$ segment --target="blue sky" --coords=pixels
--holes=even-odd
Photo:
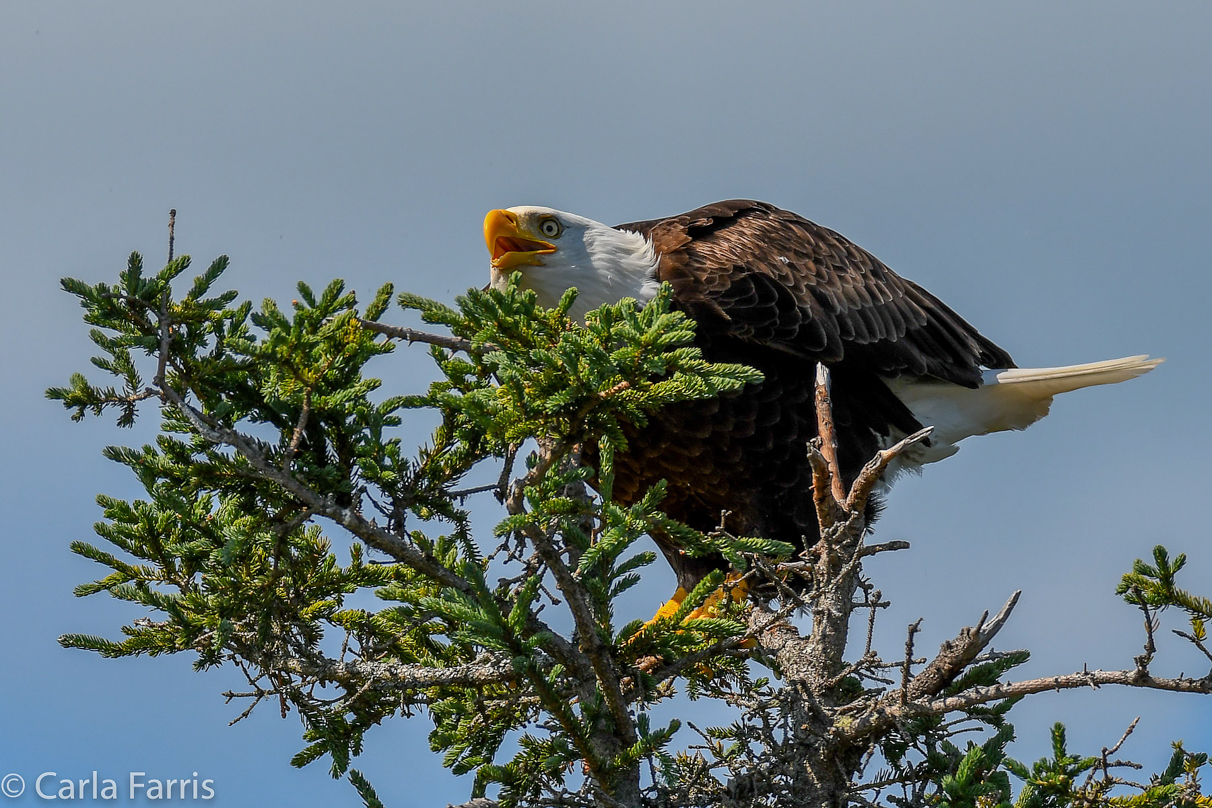
[[[217,804],[355,805],[354,791],[316,766],[297,772],[286,763],[300,746],[298,721],[264,708],[239,726],[219,693],[240,683],[233,671],[193,674],[186,658],[109,661],[55,645],[63,631],[109,635],[138,614],[113,601],[72,598],[71,588],[101,571],[67,552],[70,540],[91,538],[97,493],[136,497],[133,479],[99,456],[104,444],[147,440],[146,427],[123,433],[97,420],[75,425],[41,393],[87,365],[90,347],[74,301],[57,289],[60,276],[113,280],[132,249],[160,260],[168,208],[178,209],[178,249],[203,263],[224,252],[233,258],[226,281],[250,298],[290,299],[295,281],[342,277],[364,294],[386,281],[446,301],[487,277],[480,223],[488,208],[541,203],[611,222],[659,217],[732,196],[764,199],[839,230],[945,300],[1028,367],[1150,353],[1168,358],[1159,370],[1133,383],[1071,394],[1029,432],[971,440],[957,456],[897,485],[876,536],[914,545],[868,568],[896,606],[881,624],[886,648],[899,648],[906,623],[925,617],[918,648],[931,648],[1020,588],[1025,594],[998,646],[1033,648],[1028,674],[1129,666],[1142,641],[1139,617],[1112,595],[1118,575],[1159,541],[1192,554],[1187,583],[1208,593],[1212,560],[1206,515],[1211,367],[1207,305],[1212,296],[1212,49],[1212,7],[1205,3],[642,3],[295,3],[266,2],[51,4],[17,1],[0,5],[0,354],[3,463],[0,469],[0,611],[5,619],[0,665],[0,773],[202,775],[216,779]],[[1145,714],[1128,754],[1158,766],[1173,738],[1212,748],[1212,701],[1108,690],[1042,697],[1016,708],[1020,757],[1040,755],[1051,720],[1064,719],[1079,749],[1112,744],[1134,715]],[[462,801],[471,783],[449,776],[427,750],[422,717],[376,729],[360,765],[392,808]],[[425,383],[427,362],[404,351],[383,369],[401,389]],[[1158,671],[1203,673],[1201,660],[1164,635]],[[666,593],[668,579],[656,575],[634,607],[649,612]]]

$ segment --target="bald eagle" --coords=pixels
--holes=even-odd
[[[678,216],[614,226],[545,207],[524,206],[489,212],[484,222],[493,286],[502,287],[511,273],[519,273],[521,287],[536,291],[539,304],[553,306],[570,287],[579,290],[570,315],[580,319],[591,309],[629,297],[645,304],[665,282],[671,284],[675,306],[697,322],[696,343],[708,361],[744,363],[763,372],[764,381],[715,399],[668,406],[628,434],[628,449],[616,455],[615,498],[628,505],[663,478],[669,489],[662,506],[670,516],[704,532],[716,528],[724,511],[730,532],[779,540],[803,548],[819,539],[805,444],[817,434],[813,395],[816,363],[830,367],[840,471],[848,488],[868,459],[879,449],[926,426],[935,427],[930,440],[903,456],[888,476],[951,456],[964,437],[1025,428],[1046,415],[1054,395],[1094,385],[1120,382],[1146,373],[1163,360],[1139,356],[1066,367],[1019,369],[1009,355],[928,291],[896,274],[874,256],[832,230],[760,201],[734,200],[708,205]],[[654,537],[686,591],[723,559],[691,559],[670,542]]]

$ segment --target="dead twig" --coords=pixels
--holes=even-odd
[[[840,504],[833,492],[833,475],[826,459],[819,448],[823,441],[818,436],[807,444],[807,453],[812,472],[813,498],[819,526],[823,532],[843,519],[845,515]]]
[[[453,498],[464,499],[469,496],[479,493],[499,490],[499,482],[462,489],[447,491],[448,496]]]
[[[867,598],[867,604],[870,610],[868,617],[868,622],[864,656],[868,656],[872,653],[873,639],[876,620],[879,607],[882,595],[882,591],[868,586],[865,590]]]
[[[1191,634],[1174,628],[1173,633],[1191,642],[1212,662],[1212,654],[1202,641]],[[1212,677],[1212,672],[1208,675]]]
[[[829,471],[832,495],[837,503],[846,503],[845,483],[840,472],[837,454],[837,439],[832,413],[831,390],[831,379],[829,371],[824,363],[817,363],[814,397],[818,422],[818,435],[820,439],[820,452],[826,462]]]
[[[1139,608],[1143,611],[1146,634],[1146,640],[1144,646],[1144,653],[1135,657],[1136,673],[1142,677],[1148,677],[1148,667],[1152,660],[1156,651],[1154,634],[1156,627],[1155,619],[1151,612],[1143,594],[1138,587],[1133,587],[1132,591],[1138,600]]]
[[[1101,768],[1105,779],[1110,779],[1109,770],[1110,764],[1108,760],[1109,756],[1115,754],[1132,733],[1140,720],[1140,716],[1136,716],[1130,724],[1115,745],[1109,749],[1104,746],[1101,753]]]
[[[904,705],[890,704],[883,700],[840,731],[843,737],[852,741],[884,731],[898,722],[914,716],[937,715],[966,710],[987,703],[1049,691],[1116,685],[1197,694],[1212,694],[1212,681],[1201,679],[1156,677],[1149,675],[1142,678],[1135,670],[1095,671],[1082,670],[1074,673],[972,688],[953,695],[929,700],[911,699]]]
[[[913,657],[915,635],[921,630],[922,617],[908,627],[905,647],[905,657],[902,666],[902,682],[900,692],[900,703],[903,707],[907,702]]]
[[[175,225],[176,209],[170,209],[169,213],[168,234],[168,262],[171,263],[174,257],[175,233]]]
[[[903,439],[887,449],[879,452],[863,468],[852,487],[849,496],[843,502],[847,511],[853,513],[864,509],[877,483],[891,462],[912,446],[927,439],[934,432],[934,427],[926,427]]]
[[[870,545],[866,545],[860,549],[858,553],[860,557],[866,557],[885,552],[896,551],[910,549],[911,546],[909,542],[901,540],[894,540],[892,541]]]
[[[479,349],[469,340],[451,336],[438,335],[409,328],[391,325],[363,319],[357,317],[357,322],[365,329],[393,338],[404,340],[410,344],[417,342],[436,345],[454,351],[461,351],[474,354],[478,350],[489,350],[490,346],[483,346]]]
[[[291,439],[281,461],[281,468],[285,471],[289,469],[291,461],[297,452],[302,440],[311,411],[311,389],[304,389],[304,397],[299,417],[292,434]]]

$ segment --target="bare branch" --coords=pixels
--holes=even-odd
[[[910,447],[927,439],[934,432],[934,427],[925,427],[900,441],[888,449],[880,451],[865,465],[852,487],[848,498],[843,499],[847,511],[852,513],[864,509],[876,484],[890,463]]]
[[[481,687],[485,685],[517,681],[517,676],[508,659],[490,658],[485,661],[443,668],[414,664],[360,660],[340,661],[324,657],[317,659],[287,658],[283,657],[272,660],[274,669],[316,679],[320,682],[334,682],[347,686],[353,684],[374,691],[412,691],[441,686]]]
[[[832,491],[832,475],[827,461],[818,447],[822,441],[817,438],[807,444],[807,455],[812,471],[812,480],[814,503],[819,525],[822,531],[835,524],[844,517],[841,508]]]
[[[281,461],[281,467],[283,471],[289,470],[290,463],[297,452],[302,440],[311,411],[311,392],[310,388],[304,388],[304,398],[298,420],[292,434],[291,439]]]
[[[457,337],[432,334],[414,329],[386,324],[358,318],[357,322],[365,329],[393,338],[402,339],[410,344],[417,342],[435,345],[455,351],[461,351],[471,353],[477,350],[476,346],[471,341]]]
[[[920,618],[908,627],[906,643],[905,644],[905,656],[902,669],[902,685],[900,691],[900,700],[901,706],[905,704],[907,700],[913,660],[914,642],[915,636],[920,630],[922,618]]]
[[[509,481],[512,474],[517,455],[520,448],[518,444],[510,444],[507,449],[504,460],[501,473],[498,479],[496,499],[504,504],[508,491]]]
[[[882,595],[882,591],[874,588],[869,585],[865,591],[869,610],[867,631],[864,654],[865,657],[872,653],[873,640],[876,618]]]
[[[1144,647],[1144,654],[1134,657],[1137,674],[1143,677],[1148,675],[1148,667],[1152,660],[1156,651],[1154,636],[1155,626],[1154,618],[1144,597],[1139,588],[1133,587],[1133,592],[1137,595],[1139,607],[1143,611],[1146,634],[1146,641]]]
[[[983,651],[1005,624],[1021,596],[1021,591],[1015,591],[993,620],[986,622],[988,613],[983,613],[976,626],[962,628],[955,640],[943,643],[938,655],[913,681],[910,696],[914,699],[936,695],[944,688]]]
[[[501,488],[498,483],[492,483],[468,488],[448,491],[447,494],[452,498],[463,499],[474,494],[492,491],[497,491]]]
[[[843,736],[852,741],[881,731],[908,717],[928,715],[941,715],[952,712],[967,710],[986,703],[1043,692],[1092,687],[1096,689],[1103,685],[1118,685],[1186,693],[1212,694],[1212,679],[1141,677],[1136,670],[1103,671],[1096,670],[972,688],[956,695],[930,700],[911,700],[902,706],[884,700],[860,718],[840,730]]]
[[[169,357],[169,349],[171,330],[171,321],[169,315],[169,290],[165,288],[161,296],[158,327],[160,343],[159,348],[157,370],[152,383],[162,389],[167,387],[166,378],[166,368]]]
[[[176,209],[170,209],[169,213],[168,234],[168,261],[171,263],[174,257],[175,239],[175,227]]]
[[[1109,685],[1119,685],[1186,693],[1212,694],[1212,680],[1207,679],[1171,678],[1155,677],[1150,675],[1140,678],[1135,670],[1102,671],[1095,670],[975,688],[953,696],[925,703],[915,712],[919,714],[936,714],[965,709],[992,701],[1053,690],[1060,690]]]
[[[976,660],[1005,624],[1018,601],[1021,592],[1015,591],[992,621],[987,621],[988,613],[983,613],[976,626],[962,628],[954,640],[944,642],[935,658],[916,676],[906,684],[903,667],[902,688],[885,696],[867,707],[864,716],[848,726],[843,734],[854,739],[876,732],[880,732],[893,725],[903,716],[922,713],[923,699],[928,699],[943,691],[960,673]],[[907,655],[911,659],[913,626],[906,645]]]
[[[1006,623],[1022,594],[1022,590],[1016,590],[993,619],[985,624],[981,636],[982,645],[988,645]]]
[[[818,425],[818,435],[820,439],[820,451],[826,462],[830,473],[831,491],[836,503],[846,503],[845,483],[842,478],[838,461],[836,433],[832,414],[831,391],[831,380],[829,371],[824,363],[817,363],[814,396]]]
[[[826,684],[831,688],[835,687],[848,677],[856,673],[866,670],[879,663],[879,656],[868,648],[868,651],[856,662],[848,666]]]
[[[1212,662],[1212,654],[1202,641],[1193,635],[1183,631],[1174,629],[1173,633],[1191,642]]]
[[[1115,745],[1109,749],[1104,746],[1101,753],[1101,767],[1103,772],[1104,778],[1109,778],[1109,769],[1112,764],[1108,759],[1110,755],[1115,754],[1132,733],[1140,720],[1140,716],[1136,716],[1130,724]]]
[[[871,545],[867,545],[861,548],[858,553],[860,557],[868,557],[879,553],[909,549],[911,546],[909,542],[901,540],[895,540],[887,542]]]

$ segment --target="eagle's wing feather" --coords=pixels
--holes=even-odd
[[[981,382],[981,368],[1014,368],[1012,358],[927,291],[893,272],[875,257],[837,233],[791,213],[757,201],[735,200],[716,203],[672,218],[622,225],[618,228],[643,233],[651,239],[660,258],[659,278],[672,284],[678,301],[707,333],[728,336],[815,361],[840,362],[844,355],[848,366],[891,377],[910,374],[976,387]]]

